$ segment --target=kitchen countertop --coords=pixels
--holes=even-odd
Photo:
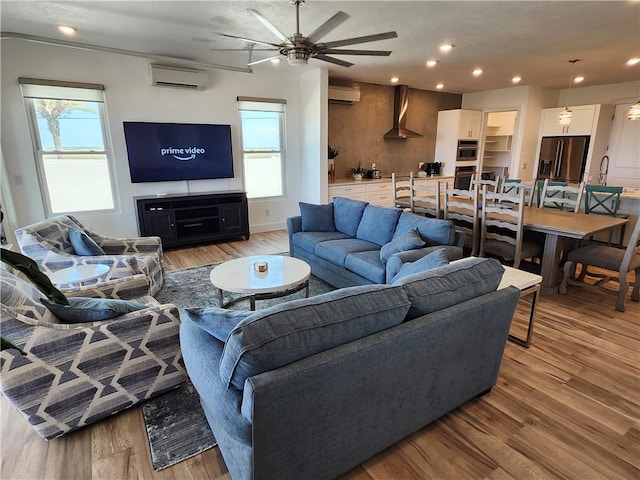
[[[640,199],[640,189],[634,188],[627,188],[625,187],[621,195],[621,198],[628,199]]]
[[[391,177],[384,177],[380,179],[368,179],[356,180],[349,178],[337,178],[335,181],[328,184],[329,186],[346,185],[355,185],[368,183],[369,184],[383,183],[387,183],[391,182]],[[414,179],[419,180],[426,179],[439,180],[443,180],[452,179],[455,177],[451,176],[435,175],[437,176],[430,176],[422,177],[414,176]]]

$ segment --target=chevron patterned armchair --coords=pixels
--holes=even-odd
[[[0,288],[1,302],[0,328],[3,335],[27,353],[25,357],[15,350],[3,350],[0,354],[0,390],[43,439],[52,439],[130,407],[175,387],[186,380],[179,343],[179,312],[173,304],[160,305],[152,296],[136,300],[149,307],[108,320],[88,323],[63,324],[41,301],[42,294],[30,284],[4,268],[0,268]]]
[[[160,237],[120,238],[112,238],[103,236],[82,225],[76,218],[70,215],[60,215],[16,230],[16,239],[22,253],[36,261],[43,272],[49,274],[67,267],[89,264],[106,264],[111,268],[106,275],[100,278],[80,283],[70,283],[56,286],[66,294],[71,294],[80,289],[85,296],[120,298],[131,298],[132,292],[126,290],[139,289],[146,279],[148,286],[148,295],[155,295],[163,285],[163,252]],[[71,228],[83,231],[105,253],[91,256],[78,255],[72,245],[69,233]],[[119,282],[113,282],[119,279],[126,279]]]

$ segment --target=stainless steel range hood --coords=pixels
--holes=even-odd
[[[394,107],[393,128],[386,133],[383,138],[388,139],[422,138],[423,135],[406,128],[406,124],[408,107],[408,85],[399,85],[395,87],[394,96]]]

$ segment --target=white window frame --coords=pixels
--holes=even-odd
[[[246,190],[248,168],[247,168],[245,155],[253,153],[278,153],[280,156],[280,170],[281,194],[277,195],[254,197],[250,196],[250,192],[247,190],[247,196],[249,200],[271,199],[282,198],[286,196],[286,167],[287,163],[286,158],[286,135],[285,131],[286,121],[286,100],[280,99],[272,99],[249,97],[237,97],[238,105],[238,111],[240,123],[243,176],[243,181]],[[242,111],[261,111],[276,112],[280,113],[279,120],[279,150],[267,149],[257,149],[245,150],[244,145],[244,138],[242,116]]]
[[[104,86],[100,85],[24,78],[19,79],[27,112],[40,190],[47,216],[68,213],[110,213],[119,211],[117,190],[110,135],[107,118],[104,94]],[[48,155],[63,155],[67,157],[93,155],[105,155],[112,207],[96,210],[82,208],[82,199],[78,203],[78,208],[64,211],[53,210],[45,169],[44,158]],[[37,123],[37,115],[34,102],[39,99],[45,99],[92,102],[97,104],[103,142],[103,150],[80,150],[71,152],[67,150],[43,150],[40,132]]]

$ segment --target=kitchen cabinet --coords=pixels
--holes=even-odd
[[[564,109],[564,107],[544,109],[542,113],[542,120],[540,132],[541,136],[556,136],[579,135],[591,135],[596,117],[597,110],[599,111],[598,105],[584,105],[582,106],[570,106],[569,108],[572,112],[572,119],[570,125],[560,125],[558,121],[559,115]]]
[[[458,138],[468,140],[477,140],[480,138],[481,120],[482,112],[470,110],[458,110],[459,114],[458,133]]]
[[[435,161],[443,163],[441,172],[443,175],[454,176],[458,151],[458,140],[479,140],[482,120],[482,112],[480,111],[455,109],[457,110],[445,110],[438,112],[438,120],[436,138],[435,157]]]

